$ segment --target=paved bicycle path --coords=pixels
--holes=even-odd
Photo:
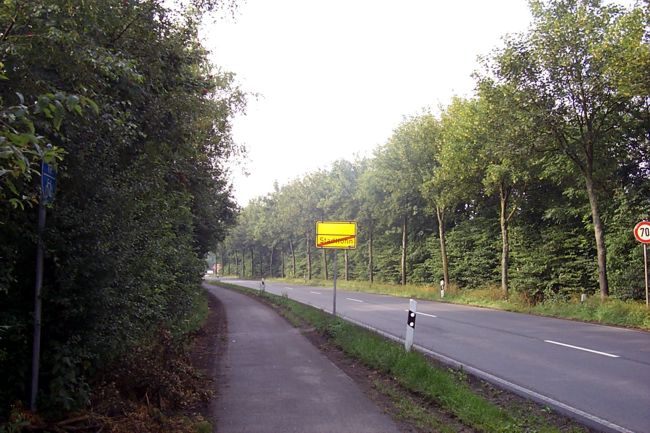
[[[354,382],[331,362],[301,334],[270,308],[251,298],[231,290],[205,285],[206,289],[218,297],[225,307],[228,324],[228,346],[222,361],[219,383],[219,395],[213,407],[213,412],[216,418],[216,431],[223,433],[276,433],[300,432],[304,433],[349,432],[398,433],[398,429],[394,422],[363,394]]]

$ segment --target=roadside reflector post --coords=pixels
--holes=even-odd
[[[410,299],[409,309],[407,319],[406,333],[405,344],[405,350],[410,351],[413,344],[415,324],[416,318],[416,311],[417,303],[414,299]]]
[[[440,282],[441,292],[440,291],[441,297],[441,299],[444,298],[445,290],[445,282],[443,278]]]

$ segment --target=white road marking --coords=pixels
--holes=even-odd
[[[615,358],[619,358],[620,356],[604,352],[594,350],[581,347],[567,344],[554,341],[550,340],[543,340],[547,343],[553,344],[566,347],[575,349],[600,355]]]
[[[321,292],[311,291],[310,292],[310,293],[319,295],[323,294]]]
[[[346,299],[354,302],[363,303],[364,301],[358,299],[350,298],[344,298]]]
[[[293,290],[293,288],[289,287],[284,287],[285,290]]]
[[[437,318],[438,316],[426,313],[420,312],[415,313],[418,315],[428,316],[427,317]],[[407,309],[403,311],[410,311]]]

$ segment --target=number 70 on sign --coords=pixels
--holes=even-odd
[[[650,221],[642,221],[637,223],[634,229],[634,234],[636,239],[640,242],[646,244],[650,244]]]

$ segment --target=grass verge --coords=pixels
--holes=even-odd
[[[12,405],[7,421],[0,420],[0,433],[37,432],[80,433],[100,432],[109,433],[209,433],[213,431],[212,425],[205,415],[207,405],[213,395],[213,383],[206,373],[197,367],[191,358],[193,347],[204,328],[215,327],[208,320],[212,314],[208,302],[207,293],[199,290],[195,299],[193,313],[183,326],[183,331],[177,335],[162,329],[152,334],[151,339],[134,348],[130,353],[120,359],[97,375],[92,382],[91,404],[85,408],[66,413],[31,412],[19,402]]]
[[[306,326],[314,328],[324,335],[348,356],[360,361],[363,365],[380,373],[390,381],[375,385],[376,389],[395,402],[401,417],[407,418],[411,424],[428,431],[458,431],[457,427],[450,426],[438,418],[432,417],[426,403],[432,404],[447,413],[449,419],[456,419],[471,431],[502,433],[529,432],[550,433],[555,432],[570,433],[588,431],[560,416],[552,416],[542,408],[526,403],[526,409],[522,409],[521,399],[500,399],[503,404],[499,404],[474,389],[469,378],[464,372],[440,366],[422,354],[415,352],[406,352],[401,345],[316,309],[281,296],[265,293],[222,282],[209,282],[212,284],[237,290],[259,298],[275,306],[295,326]],[[401,396],[400,390],[405,390],[426,404],[415,404],[415,399]],[[486,387],[485,382],[477,387]]]
[[[536,315],[634,328],[645,330],[650,330],[650,310],[643,302],[630,300],[626,301],[611,298],[603,302],[597,297],[593,296],[588,298],[585,302],[580,302],[579,297],[566,300],[553,299],[533,304],[530,299],[517,292],[511,294],[508,299],[504,298],[499,288],[474,289],[469,290],[459,289],[453,286],[446,290],[444,299],[440,297],[440,290],[436,287],[424,285],[408,285],[404,286],[384,283],[370,283],[363,281],[344,281],[338,280],[337,288],[361,292],[383,294],[401,297],[463,304]],[[331,281],[320,280],[288,279],[272,279],[276,281],[314,286],[331,286]]]

